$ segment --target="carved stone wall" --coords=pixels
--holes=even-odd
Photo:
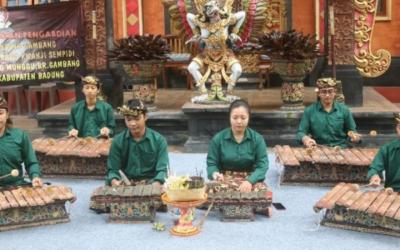
[[[107,51],[106,42],[106,8],[104,0],[95,0],[95,9],[97,13],[97,44],[96,48],[97,62],[97,69],[107,69],[107,62],[106,55]],[[94,46],[92,36],[93,32],[92,27],[92,0],[83,0],[82,3],[84,14],[85,38],[85,49],[87,69],[93,69],[94,65]]]

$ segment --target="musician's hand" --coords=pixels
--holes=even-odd
[[[162,185],[159,181],[155,181],[151,184],[154,186],[158,186]]]
[[[111,186],[114,187],[116,187],[123,186],[123,182],[117,179],[113,179],[111,182]]]
[[[379,175],[375,174],[377,175],[373,175],[370,180],[370,185],[375,188],[379,186],[380,186],[381,182],[381,177],[380,179]]]
[[[316,141],[313,139],[307,136],[304,136],[302,139],[302,143],[303,141],[304,146],[309,147],[315,145],[317,145]]]
[[[42,187],[44,183],[42,178],[36,177],[34,178],[33,178],[32,182],[32,186],[35,188],[40,188]]]
[[[245,192],[246,193],[251,192],[252,188],[252,184],[248,181],[244,181],[244,183],[243,181],[239,187],[239,191],[241,192]]]
[[[100,131],[100,134],[103,135],[108,136],[110,132],[110,131],[107,127],[103,127]]]
[[[69,136],[73,137],[77,137],[78,135],[78,130],[74,129],[73,128],[70,132],[69,130]]]
[[[357,133],[355,133],[351,139],[351,143],[352,142],[356,143],[360,141],[361,135]]]
[[[217,180],[222,181],[224,178],[223,174],[222,174],[218,172],[215,172],[212,174],[213,180]]]

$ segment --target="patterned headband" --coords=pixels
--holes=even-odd
[[[83,85],[87,84],[92,85],[98,85],[99,83],[99,79],[98,79],[93,76],[85,76],[87,77],[82,77]]]
[[[118,107],[117,110],[118,113],[123,115],[126,116],[140,116],[141,114],[145,114],[147,113],[147,109],[143,103],[144,102],[140,101],[140,105],[135,107],[130,106],[126,105],[121,106],[123,107]]]
[[[0,97],[0,108],[5,109],[9,110],[8,109],[8,104],[6,100],[1,96]]]
[[[396,122],[400,124],[400,113],[395,113],[393,114],[396,121]]]
[[[319,92],[320,89],[327,88],[335,87],[337,83],[336,82],[334,79],[330,78],[322,78],[318,79],[316,84],[317,86],[316,90],[314,91]]]

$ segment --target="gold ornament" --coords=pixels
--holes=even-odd
[[[82,81],[85,82],[82,84],[97,85],[99,84],[99,79],[98,79],[93,76],[85,76],[87,77],[82,77]]]
[[[400,113],[394,113],[394,117],[397,123],[400,123]]]
[[[129,107],[126,105],[121,106],[123,107],[118,107],[117,110],[118,113],[123,115],[126,116],[139,116],[145,112],[146,110],[142,102],[141,105],[138,107]]]
[[[238,34],[239,30],[240,29],[235,27],[232,29],[232,33],[237,34]]]
[[[199,29],[195,28],[193,29],[192,30],[192,31],[194,35],[198,35],[200,33]]]

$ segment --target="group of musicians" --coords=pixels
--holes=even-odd
[[[115,121],[112,106],[98,98],[100,83],[95,77],[87,76],[82,81],[85,99],[77,103],[72,107],[68,126],[69,136],[80,137],[95,137],[99,136],[114,137],[111,145],[107,163],[108,169],[106,185],[113,186],[119,186],[124,185],[119,170],[121,170],[132,183],[143,183],[161,186],[168,173],[169,159],[166,139],[162,135],[146,126],[148,115],[147,109],[142,101],[135,99],[129,101],[116,110],[125,117],[126,130],[115,136]],[[221,131],[213,137],[207,156],[207,171],[209,179],[223,181],[225,172],[235,171],[248,173],[237,189],[243,192],[249,192],[264,181],[269,165],[266,144],[263,137],[258,133],[248,127],[251,114],[249,103],[242,100],[236,100],[229,106],[230,121],[231,127]],[[306,108],[302,116],[297,135],[297,141],[307,147],[319,145],[348,147],[348,141],[359,143],[362,136],[356,132],[356,125],[348,107],[335,101],[336,83],[333,79],[318,79],[316,90],[319,100]],[[39,165],[27,134],[23,131],[12,127],[8,105],[5,99],[0,97],[0,176],[8,175],[13,169],[19,170],[19,175],[0,178],[0,188],[8,188],[17,186],[28,185],[39,187],[43,186]],[[385,170],[385,187],[391,187],[396,191],[400,191],[400,139],[398,138],[382,146],[371,165],[367,178],[374,187],[379,186]],[[400,138],[400,114],[395,114],[397,134]],[[22,163],[32,182],[26,182],[23,178]],[[348,131],[355,131],[352,137],[348,137]]]

